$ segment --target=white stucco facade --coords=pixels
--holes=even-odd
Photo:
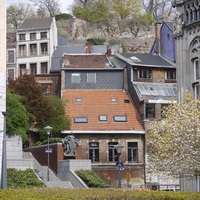
[[[4,123],[3,125],[4,119],[2,113],[2,112],[6,110],[6,0],[1,0],[0,3],[0,11],[1,15],[0,20],[0,177],[1,177],[2,159],[2,147],[3,132]]]

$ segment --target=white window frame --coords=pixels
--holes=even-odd
[[[96,73],[87,73],[87,83],[96,83]],[[93,81],[89,80],[89,77],[90,75],[94,75],[90,78],[92,78],[92,80]]]
[[[74,83],[80,83],[80,73],[72,73],[71,76],[71,82]],[[78,81],[75,81],[77,80],[73,78],[78,78]]]

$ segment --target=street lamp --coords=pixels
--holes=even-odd
[[[47,156],[48,160],[48,164],[47,175],[47,181],[49,181],[49,152],[50,154],[49,149],[49,137],[51,132],[53,128],[49,126],[47,126],[43,129],[46,131],[48,138],[48,145],[47,152],[48,158]]]
[[[2,112],[2,113],[4,117],[4,122],[3,137],[3,143],[2,150],[3,148],[2,157],[2,163],[1,178],[1,189],[3,189],[7,188],[7,165],[6,150],[6,118],[7,112]]]
[[[114,146],[114,147],[117,151],[118,160],[117,164],[118,168],[118,188],[121,188],[121,174],[120,169],[123,165],[122,161],[121,163],[120,161],[120,157],[122,150],[124,146],[125,145],[119,144],[115,145]]]

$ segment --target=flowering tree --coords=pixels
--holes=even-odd
[[[152,122],[149,130],[147,134],[148,154],[149,154],[148,159],[150,163],[153,163],[152,167],[153,167],[158,171],[164,171],[168,174],[176,176],[182,173],[192,175],[196,175],[196,173],[200,171],[200,99],[196,100],[192,99],[192,95],[188,93],[185,97],[184,101],[178,104],[174,104],[167,107],[163,109],[163,119],[156,121]]]

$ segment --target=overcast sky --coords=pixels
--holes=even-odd
[[[68,9],[73,2],[75,0],[60,0],[61,6],[62,13],[63,12],[67,12]],[[7,2],[7,6],[8,6],[13,3],[23,2],[27,3],[31,3],[27,0],[6,0]]]

